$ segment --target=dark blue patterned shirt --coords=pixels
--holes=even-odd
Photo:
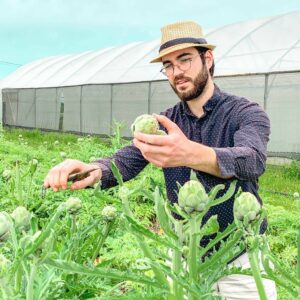
[[[181,102],[162,113],[178,125],[185,135],[191,140],[213,148],[216,153],[218,163],[222,176],[231,176],[231,179],[223,179],[195,170],[198,178],[204,186],[207,192],[217,184],[225,184],[226,189],[218,194],[218,198],[224,193],[234,179],[238,179],[237,190],[239,186],[244,191],[252,192],[261,202],[258,192],[258,178],[265,170],[267,143],[269,139],[270,129],[270,123],[267,115],[259,105],[246,99],[223,92],[215,85],[213,96],[204,104],[204,114],[199,118],[194,115],[186,104]],[[121,149],[110,158],[105,158],[98,161],[103,172],[102,183],[103,188],[111,187],[117,184],[110,168],[110,162],[113,158],[125,181],[132,179],[147,165],[148,161],[144,159],[139,149],[131,145]],[[190,168],[184,167],[163,168],[168,198],[172,203],[177,202],[177,181],[182,185],[190,178]],[[221,232],[233,221],[233,198],[217,206],[212,207],[204,219],[204,223],[213,215],[217,214]],[[204,239],[200,242],[203,247],[207,244],[208,240]],[[266,228],[266,223],[260,231],[264,232]]]

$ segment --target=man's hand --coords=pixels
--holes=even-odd
[[[70,174],[87,171],[96,167],[99,167],[95,164],[87,164],[77,160],[68,159],[55,166],[50,170],[45,178],[44,183],[44,188],[52,188],[55,192],[59,190],[63,190],[67,189],[67,181]],[[100,180],[102,175],[101,168],[90,173],[88,177],[82,180],[76,182],[71,185],[70,188],[72,190],[82,189],[88,186],[92,186]]]
[[[165,127],[169,134],[164,136],[157,135],[153,135],[140,133],[135,133],[133,141],[134,145],[140,150],[145,159],[159,167],[169,167],[184,166],[188,165],[188,158],[191,145],[191,141],[188,139],[177,125],[166,117],[161,115],[154,115],[158,121],[160,123]]]

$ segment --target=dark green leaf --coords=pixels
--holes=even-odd
[[[121,174],[114,161],[112,159],[111,164],[111,169],[113,174],[117,181],[120,186],[124,185],[123,184],[123,179]]]

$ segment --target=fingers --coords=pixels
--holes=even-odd
[[[134,140],[138,140],[144,143],[153,145],[160,146],[166,145],[167,141],[168,141],[168,137],[167,135],[165,136],[156,135],[146,134],[138,132],[134,133]]]
[[[133,140],[133,144],[138,148],[139,148],[142,153],[146,155],[149,154],[167,154],[166,151],[166,147],[163,147],[157,144],[154,145],[154,144],[142,141],[142,140],[135,138]]]
[[[44,181],[44,185],[46,188],[50,188],[49,187],[53,189],[53,191],[64,190],[67,188],[68,176],[73,173],[83,171],[85,167],[87,164],[84,163],[76,160],[66,160],[51,169],[48,173]]]

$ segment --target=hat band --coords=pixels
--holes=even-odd
[[[160,51],[175,45],[186,43],[204,44],[207,44],[207,41],[203,38],[197,38],[199,39],[193,38],[178,38],[169,41],[165,43],[160,46],[159,51],[160,53]]]

